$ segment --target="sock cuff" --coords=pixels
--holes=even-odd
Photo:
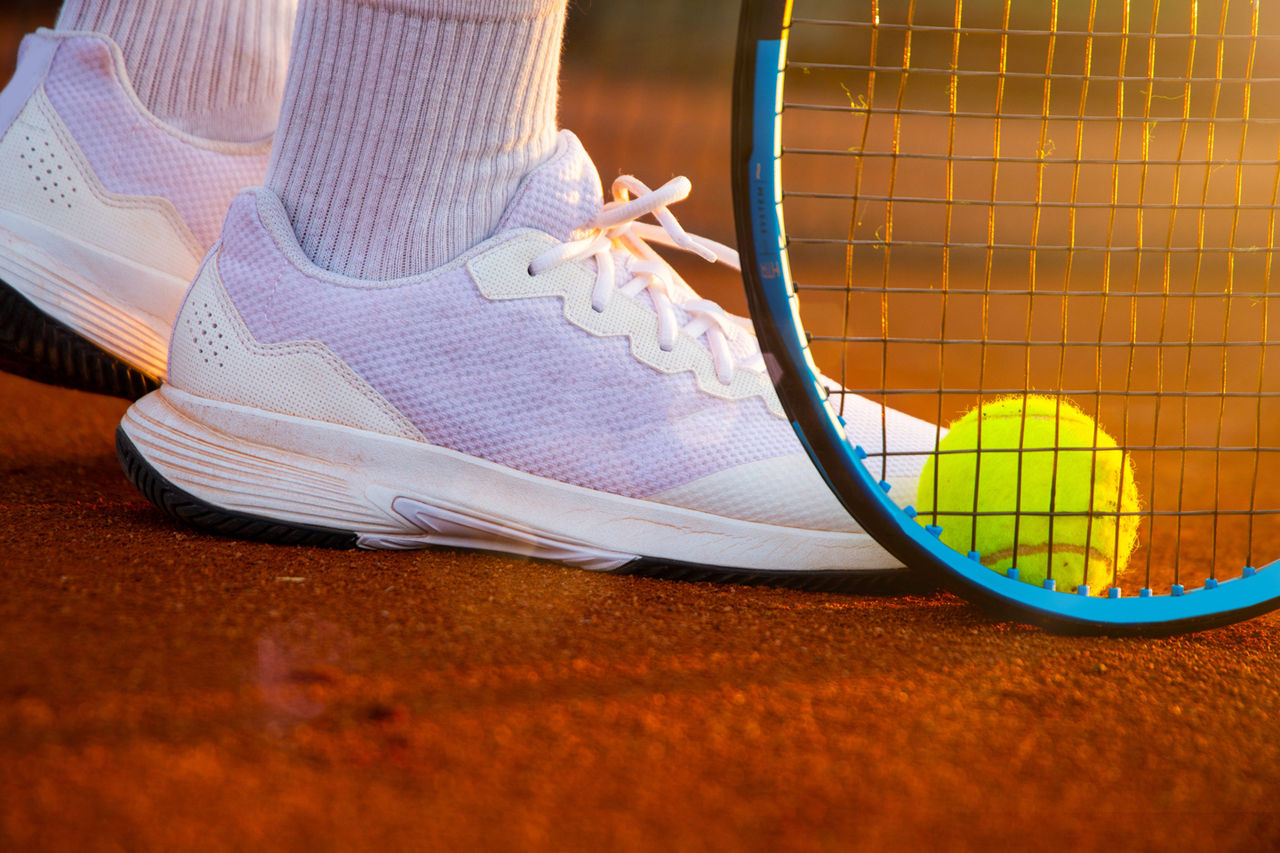
[[[360,278],[394,279],[439,266],[493,233],[520,181],[555,146],[556,85],[565,3],[540,0],[535,4],[385,0],[302,0],[278,135],[265,184],[280,197],[304,252],[320,267]],[[551,11],[540,17],[474,18],[487,10],[506,14],[535,7]],[[468,16],[448,17],[461,9]]]

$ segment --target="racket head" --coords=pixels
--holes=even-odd
[[[792,274],[793,236],[785,230],[787,204],[781,176],[788,166],[783,142],[784,82],[788,73],[787,49],[794,8],[790,0],[747,0],[742,7],[735,84],[732,164],[736,222],[749,305],[775,386],[798,435],[833,491],[862,526],[904,564],[933,578],[938,584],[1002,617],[1025,621],[1059,633],[1158,636],[1205,629],[1235,622],[1280,607],[1280,566],[1239,563],[1225,571],[1215,561],[1193,580],[1194,569],[1181,565],[1179,554],[1172,577],[1151,572],[1152,550],[1143,552],[1148,571],[1127,590],[1117,583],[1100,597],[1071,590],[1050,589],[1015,580],[980,563],[982,555],[953,548],[941,541],[939,525],[921,523],[911,505],[895,497],[885,472],[889,452],[866,452],[841,414],[848,397],[832,392],[823,378],[807,320],[805,299]],[[850,224],[843,280],[833,282],[852,311],[877,298],[874,287],[855,288],[852,283],[859,274],[854,247],[875,241],[855,239],[858,216],[846,214]],[[923,398],[932,392],[938,403],[932,419],[943,420],[984,399],[989,386],[965,387],[962,393],[950,393],[940,380],[936,390],[917,388]],[[895,33],[895,49],[901,50],[916,4],[908,4],[907,18],[888,22],[880,20],[878,4],[870,1],[854,5],[867,11],[861,26],[868,30],[884,24]],[[1145,537],[1157,522],[1182,522],[1194,514],[1181,504],[1165,518],[1155,507],[1164,496],[1155,493],[1154,463],[1148,467],[1150,505],[1144,512]],[[865,383],[868,395],[879,402],[896,401],[888,368],[881,360],[878,382]],[[860,99],[865,92],[841,86],[851,113],[875,111],[875,103]],[[1014,29],[1007,14],[1000,25],[985,28],[1007,42]],[[866,344],[870,339],[851,340],[846,326],[843,342],[826,333],[817,337],[823,342]],[[1263,444],[1260,414],[1254,466],[1255,482]],[[1128,449],[1135,444],[1126,418],[1120,444]],[[885,272],[881,305],[896,296]],[[1029,392],[1035,387],[1028,377],[1021,387],[1001,387],[1000,392]],[[856,387],[841,360],[840,385]],[[1263,370],[1259,368],[1258,410],[1265,396]],[[1072,243],[1064,255],[1086,257],[1084,249]],[[1176,396],[1179,405],[1200,404],[1185,393]],[[1084,159],[1077,146],[1074,171],[1078,176]],[[904,115],[901,97],[887,111]],[[1117,248],[1107,243],[1097,255],[1114,255]],[[893,202],[891,191],[876,200],[882,206]],[[878,60],[847,63],[875,69]],[[1134,160],[1153,160],[1144,140],[1141,157]],[[1039,192],[1032,207],[1047,207]],[[936,441],[919,451],[937,453]],[[890,447],[892,436],[884,435],[880,447]],[[1030,84],[1039,83],[1033,71],[1026,73]],[[1065,329],[1057,348],[1062,351],[1067,340]],[[881,359],[892,358],[887,341]],[[1163,256],[1173,256],[1171,237]],[[867,155],[866,147],[852,153],[855,158]],[[812,17],[823,18],[829,10],[819,9]],[[1024,349],[1036,342],[1028,332]],[[1148,96],[1146,120],[1153,119]],[[947,32],[947,26],[936,26],[931,32]],[[897,147],[891,153],[895,160],[903,155]],[[1251,503],[1249,513],[1265,509]],[[998,149],[990,161],[1002,160]],[[1250,544],[1250,556],[1261,551]],[[1096,405],[1093,414],[1100,415],[1104,409]],[[954,98],[949,111],[958,112]],[[1152,460],[1163,451],[1151,450]],[[1266,337],[1259,342],[1265,354]],[[1164,76],[1147,73],[1154,80]]]

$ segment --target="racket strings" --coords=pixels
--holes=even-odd
[[[1227,0],[1218,4],[1006,2],[998,4],[889,4],[870,0],[846,20],[833,15],[834,3],[798,3],[791,25],[783,116],[782,170],[789,253],[814,353],[849,391],[945,424],[980,402],[1008,394],[1052,394],[1083,407],[1133,460],[1143,496],[1140,583],[1179,582],[1188,570],[1210,577],[1256,564],[1255,549],[1276,534],[1277,496],[1263,473],[1280,451],[1266,427],[1279,410],[1275,360],[1268,357],[1277,192],[1280,187],[1280,71],[1263,4]],[[921,449],[897,446],[884,418],[878,466]]]

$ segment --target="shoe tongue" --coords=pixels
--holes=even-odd
[[[543,231],[565,242],[574,239],[574,232],[592,223],[603,206],[601,182],[596,168],[576,135],[567,130],[561,130],[552,155],[526,176],[499,224],[497,231],[526,227]]]

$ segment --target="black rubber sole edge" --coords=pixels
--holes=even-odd
[[[618,569],[614,573],[662,579],[784,588],[815,592],[837,592],[870,595],[887,595],[930,594],[939,588],[910,569],[888,569],[812,572],[776,570],[742,570],[642,557]]]
[[[0,370],[48,384],[134,400],[159,387],[158,381],[91,342],[61,322],[47,315],[10,285],[0,280]]]
[[[339,549],[357,548],[357,535],[353,532],[282,522],[219,508],[188,493],[168,481],[149,464],[128,437],[122,427],[116,427],[116,447],[118,458],[126,476],[145,497],[171,517],[205,532],[241,539],[286,545],[301,545]]]
[[[354,532],[282,522],[219,508],[188,493],[168,481],[148,463],[128,437],[121,426],[116,429],[116,448],[120,463],[128,479],[156,506],[175,519],[206,532],[236,538],[275,544],[350,549],[357,547],[358,537]],[[800,572],[776,570],[747,570],[641,557],[617,569],[612,573],[662,579],[779,587],[804,590],[889,595],[933,593],[937,587],[914,572],[904,569],[816,572]]]

